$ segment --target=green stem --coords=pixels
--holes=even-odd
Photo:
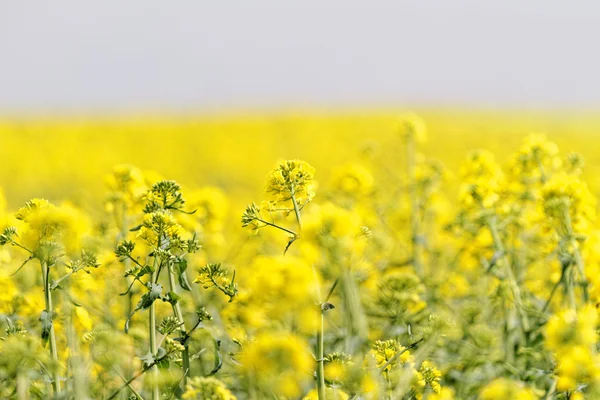
[[[294,236],[295,237],[299,236],[298,235],[297,233],[293,231],[276,224],[272,223],[260,218],[256,218],[256,220],[267,225],[281,230]]]
[[[53,322],[50,328],[49,339],[51,356],[56,365],[56,368],[52,374],[52,384],[55,396],[61,393],[61,386],[59,378],[58,367],[58,357],[54,325]],[[45,260],[42,264],[44,286],[45,302],[45,310],[49,318],[53,319],[53,313],[52,298],[50,288],[50,268]]]
[[[17,242],[13,240],[10,240],[11,244],[20,248],[26,251],[30,254],[33,254],[33,251],[25,247]]]
[[[566,207],[563,211],[565,225],[567,230],[567,234],[569,237],[569,243],[573,248],[573,255],[575,263],[582,287],[583,291],[583,299],[585,305],[589,300],[588,285],[585,273],[584,263],[581,254],[579,250],[578,244],[574,236],[573,226],[571,218],[568,207]],[[570,280],[571,285],[574,285],[574,279]]]
[[[295,214],[296,220],[297,220],[299,233],[301,232],[301,220],[300,211],[297,202],[295,198],[295,194],[292,194],[291,197],[292,202]],[[300,234],[296,235],[299,236],[299,235]]]
[[[514,297],[514,301],[520,317],[522,330],[524,331],[525,338],[527,337],[529,330],[529,321],[526,313],[522,306],[522,298],[520,289],[509,261],[506,256],[504,247],[496,226],[495,218],[487,218],[487,223],[494,242],[495,251],[500,254],[502,259],[504,262],[505,271],[511,291]]]
[[[578,270],[578,274],[580,275],[580,282],[582,286],[583,295],[583,299],[584,303],[588,303],[589,299],[588,286],[587,278],[585,277],[585,273],[583,260],[579,250],[576,246],[575,240],[573,240],[574,252],[575,264]]]
[[[149,330],[150,352],[153,355],[155,355],[157,351],[156,340],[156,317],[155,302],[153,302],[149,308]],[[150,368],[153,376],[152,383],[152,400],[159,400],[160,397],[159,390],[157,383],[158,373],[158,368],[153,364]],[[152,282],[154,281],[156,272],[151,275]],[[156,257],[154,260],[154,264],[156,264]]]
[[[324,312],[322,306],[323,305],[319,305],[320,309],[320,324],[319,329],[317,332],[317,373],[317,382],[318,400],[325,400],[325,385],[324,362],[324,343],[323,339],[324,333]]]
[[[327,304],[339,282],[339,277],[333,283],[324,300],[319,304],[320,322],[319,330],[317,332],[317,382],[318,400],[325,400],[325,390],[324,357],[324,313],[329,309],[324,306]],[[312,269],[315,273],[316,276],[316,270]],[[320,289],[319,291],[319,298],[320,296]]]
[[[20,370],[17,373],[16,381],[17,391],[16,389],[17,395],[17,399],[20,400],[26,400],[29,398],[28,394],[28,390],[29,386],[27,376],[25,372]]]
[[[190,368],[189,349],[187,341],[183,344],[184,346],[184,350],[182,354],[182,361],[183,375],[182,386],[185,390],[187,383],[187,379],[190,375]],[[182,330],[184,338],[186,335],[186,330],[184,321],[183,316],[180,305],[177,300],[173,305],[173,311],[180,324],[180,329]],[[170,291],[177,295],[177,289],[175,283],[175,279],[174,275],[171,264],[168,269],[169,274],[169,283]]]
[[[574,287],[574,280],[573,271],[571,270],[567,277],[566,281],[565,282],[565,289],[567,293],[568,298],[570,307],[571,309],[576,310],[577,306]]]
[[[552,289],[548,298],[541,312],[542,314],[546,312],[548,309],[550,305],[556,291],[560,285],[564,285],[565,275],[568,267],[562,265],[561,270],[561,274],[559,279],[555,284]]]
[[[107,398],[107,400],[111,400],[115,398],[119,393],[122,390],[126,387],[130,387],[131,383],[133,382],[141,376],[146,372],[151,369],[155,369],[156,365],[168,356],[168,354],[167,354],[162,357],[158,359],[157,359],[149,366],[148,367],[141,370],[128,380],[120,387]],[[140,396],[134,391],[135,395],[140,397],[142,396]],[[133,387],[132,390],[133,391]]]
[[[389,376],[389,372],[387,371],[385,371],[384,376],[385,374],[386,384],[386,400],[392,400],[393,396],[392,384],[391,380]]]

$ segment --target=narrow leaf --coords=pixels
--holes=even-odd
[[[191,287],[188,280],[186,272],[185,272],[187,268],[188,264],[186,259],[181,259],[177,265],[178,267],[178,279],[179,283],[182,288],[183,289],[187,291],[191,291]]]

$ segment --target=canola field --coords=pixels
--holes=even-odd
[[[0,119],[0,399],[301,399],[305,400],[600,399],[600,365],[597,306],[600,302],[600,226],[596,218],[600,181],[600,119],[591,113],[423,111],[418,114],[390,111],[381,112],[245,114],[214,116]]]

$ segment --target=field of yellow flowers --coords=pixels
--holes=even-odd
[[[583,113],[567,115],[425,111],[419,114],[390,112],[218,116],[214,117],[0,120],[0,354],[0,399],[301,399],[305,400],[600,399],[600,365],[597,306],[600,302],[600,227],[596,220],[600,157],[596,150],[600,119]]]

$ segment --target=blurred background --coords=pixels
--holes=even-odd
[[[566,2],[560,1],[361,1],[181,1],[169,3],[149,0],[86,2],[67,0],[51,2],[0,2],[0,132],[2,165],[0,183],[12,205],[34,196],[56,196],[103,192],[102,178],[115,164],[128,163],[155,170],[191,185],[208,184],[258,187],[278,158],[307,158],[325,178],[331,166],[359,153],[371,142],[393,149],[398,114],[409,109],[421,114],[429,128],[429,142],[420,149],[456,169],[468,150],[479,147],[496,148],[499,160],[504,162],[523,136],[533,131],[545,132],[566,151],[582,150],[592,173],[598,161],[588,147],[600,124],[595,113],[600,102],[600,56],[594,49],[594,39],[600,36],[600,5],[593,1]]]

